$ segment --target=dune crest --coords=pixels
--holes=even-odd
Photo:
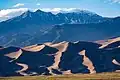
[[[57,49],[58,49],[58,51],[55,55],[54,57],[55,57],[54,62],[55,63],[51,66],[47,68],[51,71],[49,72],[53,74],[51,70],[54,69],[58,69],[59,67],[58,68],[61,58],[61,57],[64,51],[66,51],[66,50],[68,46],[68,42],[61,42],[61,43],[50,45],[48,46],[53,47]]]
[[[91,60],[86,56],[85,55],[86,51],[84,50],[83,50],[78,54],[83,55],[83,63],[82,64],[88,67],[88,71],[89,70],[91,74],[96,73],[95,69]]]
[[[22,67],[22,69],[17,71],[16,72],[24,76],[29,75],[24,72],[25,71],[29,68],[28,65],[21,63],[15,63],[18,65]]]
[[[13,59],[18,59],[18,57],[22,54],[22,50],[20,48],[18,51],[6,54],[3,56],[6,56]]]
[[[114,58],[112,62],[117,65],[120,66],[120,64],[117,60],[116,62],[116,58],[115,60]]]
[[[103,41],[101,44],[103,45],[98,48],[100,49],[105,48],[106,47],[110,44],[114,43],[118,41],[120,41],[120,37],[119,37],[112,39],[108,39],[107,41]],[[118,45],[118,47],[119,47],[119,46]]]
[[[24,50],[33,52],[37,52],[41,50],[46,46],[44,45],[36,45],[38,44],[34,45],[22,48]]]

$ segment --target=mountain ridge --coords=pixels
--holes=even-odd
[[[44,12],[40,10],[35,11],[37,12],[32,12],[28,11],[17,17],[11,19],[7,21],[3,22],[0,23],[0,38],[1,42],[0,45],[7,46],[12,46],[10,45],[19,46],[25,46],[34,44],[38,43],[51,42],[56,42],[67,41],[69,42],[82,40],[87,41],[94,41],[102,39],[109,38],[117,36],[119,36],[120,32],[119,34],[120,17],[112,18],[105,18],[96,14],[92,13],[91,12],[89,16],[89,12],[84,11],[80,13],[59,13],[55,15],[50,12]],[[91,36],[90,38],[86,36]]]
[[[37,13],[41,14],[39,13],[49,13],[55,16],[55,15],[62,14],[70,14],[74,13],[77,14],[77,13],[80,14],[88,14],[95,15],[101,17],[103,16],[100,16],[95,13],[85,10],[79,10],[79,9],[76,11],[73,10],[73,12],[72,11],[70,12],[65,12],[67,13],[62,12],[64,13],[60,12],[56,14],[51,13],[53,12],[46,12],[39,9],[37,10],[34,12],[33,12],[29,10],[20,15],[21,16],[22,15],[28,13],[28,14],[32,13],[30,14],[35,13],[33,14]],[[14,18],[11,18],[13,19],[16,18],[15,16]],[[7,21],[2,21],[5,22]],[[18,18],[19,16],[17,16]],[[8,19],[8,21],[9,21],[9,20]],[[10,19],[10,20],[11,20],[11,19]]]

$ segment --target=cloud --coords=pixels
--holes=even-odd
[[[119,3],[120,5],[120,0],[109,0],[110,2],[115,3]]]
[[[29,9],[27,8],[19,8],[17,9],[8,9],[0,10],[0,22],[3,21],[7,20],[14,17],[21,15],[23,13]]]
[[[15,8],[20,7],[25,5],[23,3],[19,3],[13,6]]]
[[[40,3],[35,4],[38,6],[40,6]]]
[[[59,12],[66,13],[71,12],[75,12],[81,9],[78,8],[40,8],[32,10],[35,11],[39,9],[46,12],[52,12],[54,14],[61,13]]]
[[[111,0],[115,3],[120,3],[120,0]]]
[[[20,15],[26,11],[28,10],[28,8],[18,8],[16,9],[9,9],[1,10],[0,13],[0,22],[3,21],[7,20]],[[59,12],[63,13],[74,12],[79,12],[80,10],[80,8],[38,8],[36,9],[30,9],[33,13],[34,12],[39,9],[45,12],[52,12],[54,14],[61,13]]]

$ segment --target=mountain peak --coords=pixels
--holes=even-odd
[[[22,14],[22,18],[29,17],[31,17],[32,12],[29,10],[27,11]]]
[[[22,14],[28,14],[33,13],[29,10],[27,10],[27,11]]]
[[[43,13],[45,12],[39,9],[34,12],[36,13]]]

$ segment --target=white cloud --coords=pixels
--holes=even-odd
[[[115,3],[119,3],[120,5],[120,0],[109,0],[110,2]]]
[[[52,12],[54,14],[61,13],[59,12],[66,13],[71,12],[75,12],[81,9],[78,8],[40,8],[32,10],[35,11],[39,9],[46,12]]]
[[[15,8],[20,7],[25,5],[23,3],[19,3],[13,6]]]
[[[24,12],[28,10],[28,8],[20,8],[16,9],[9,9],[1,10],[0,13],[0,22],[3,21],[7,20],[16,16],[20,15]]]
[[[23,13],[28,10],[28,8],[19,8],[15,9],[9,9],[1,10],[0,13],[0,22],[3,21],[7,20],[14,17],[21,15]],[[45,12],[52,12],[54,14],[61,13],[59,12],[63,13],[74,12],[79,12],[80,10],[80,8],[38,8],[36,9],[30,9],[33,13],[34,12],[39,9]]]
[[[35,4],[38,6],[40,6],[40,3]]]

